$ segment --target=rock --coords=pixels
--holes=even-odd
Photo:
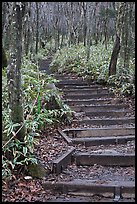
[[[29,164],[28,167],[28,171],[30,175],[34,178],[42,178],[49,174],[50,172],[50,170],[45,168],[42,164],[38,163],[39,164]]]
[[[57,89],[57,88],[54,83],[51,83],[46,85],[46,89],[58,90]]]

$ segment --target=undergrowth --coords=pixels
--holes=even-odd
[[[42,131],[44,131],[47,126],[51,125],[55,125],[60,122],[64,123],[65,122],[71,122],[72,116],[72,111],[67,105],[63,103],[61,94],[57,88],[53,90],[54,89],[48,89],[46,85],[57,82],[57,80],[51,76],[48,76],[47,74],[39,72],[37,63],[32,62],[29,58],[24,57],[23,60],[21,72],[22,72],[22,84],[23,98],[24,114],[26,131],[26,135],[23,142],[20,142],[15,136],[10,141],[11,135],[15,135],[14,128],[20,126],[20,124],[13,124],[10,117],[10,111],[8,97],[8,93],[7,76],[6,69],[3,69],[2,74],[2,109],[2,135],[3,139],[2,158],[2,174],[3,178],[10,179],[12,178],[13,174],[23,167],[24,170],[26,166],[31,163],[37,163],[37,159],[35,158],[34,151],[34,145],[38,143],[38,139]],[[50,103],[51,99],[54,100],[54,107],[50,108]],[[40,111],[38,111],[38,94],[40,98]]]
[[[123,65],[124,65],[123,59],[119,57],[117,63],[117,74],[113,76],[109,76],[109,65],[113,48],[113,43],[110,42],[107,49],[105,49],[105,46],[101,43],[97,45],[92,45],[90,49],[90,57],[88,61],[85,59],[87,59],[87,55],[86,48],[83,44],[76,45],[69,47],[65,47],[60,50],[57,51],[52,62],[51,67],[52,71],[60,73],[74,73],[78,76],[80,76],[86,79],[90,82],[95,81],[98,83],[107,84],[112,88],[110,89],[116,92],[118,91],[123,94],[128,95],[135,95],[135,85],[134,81],[135,65],[135,60],[133,57],[130,61],[129,68],[129,70],[125,70]]]

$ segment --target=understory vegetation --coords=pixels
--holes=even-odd
[[[113,43],[109,42],[107,50],[104,45],[104,44],[101,43],[97,45],[92,45],[90,48],[90,57],[88,61],[85,59],[87,59],[86,54],[87,56],[87,49],[83,44],[77,45],[73,45],[69,48],[65,47],[59,50],[58,51],[55,55],[51,65],[51,69],[56,72],[61,73],[74,73],[78,76],[80,76],[86,79],[90,82],[92,81],[96,81],[97,83],[106,84],[110,86],[112,91],[119,92],[125,95],[130,95],[134,96],[135,94],[135,83],[134,79],[135,67],[135,60],[134,56],[130,61],[129,68],[128,70],[124,69],[124,62],[121,56],[118,58],[117,67],[117,71],[116,75],[113,75],[109,76],[109,66],[111,55],[111,53],[113,49]]]
[[[15,128],[21,125],[17,123],[15,125],[10,118],[10,112],[8,98],[7,78],[6,69],[2,70],[3,79],[2,82],[2,117],[3,143],[2,152],[3,150],[2,161],[2,174],[3,178],[7,178],[11,179],[15,172],[17,172],[20,168],[25,169],[27,164],[34,163],[38,164],[34,154],[34,145],[38,143],[38,139],[42,131],[46,130],[46,127],[52,125],[56,125],[60,122],[65,123],[71,121],[72,111],[67,105],[63,103],[62,98],[62,94],[58,89],[52,90],[54,89],[48,89],[47,85],[52,83],[56,83],[57,81],[55,78],[39,71],[38,70],[37,58],[44,55],[41,53],[32,60],[26,57],[23,58],[22,69],[22,82],[23,94],[24,116],[25,119],[24,124],[26,128],[26,135],[23,142],[19,141],[15,136]],[[50,99],[53,103],[50,109]]]

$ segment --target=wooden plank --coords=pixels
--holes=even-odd
[[[106,166],[135,166],[135,154],[122,154],[116,153],[116,154],[112,152],[113,153],[91,153],[93,154],[85,153],[77,153],[73,155],[75,161],[77,165],[88,165],[88,166],[96,164]]]
[[[62,170],[66,168],[68,164],[71,164],[71,158],[73,151],[74,153],[75,148],[73,147],[71,147],[70,150],[69,150],[57,159],[53,161],[53,169],[52,167],[53,173],[54,173],[58,174],[62,172]]]

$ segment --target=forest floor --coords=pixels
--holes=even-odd
[[[85,201],[90,202],[89,198],[79,196],[77,197],[72,196],[63,194],[61,195],[58,193],[54,193],[50,190],[45,190],[43,187],[43,179],[40,179],[29,177],[29,180],[23,173],[21,174],[17,174],[13,175],[13,177],[12,181],[6,182],[3,183],[2,190],[2,201],[5,202],[61,202],[83,202]],[[66,151],[70,148],[66,141],[64,141],[63,137],[62,139],[58,133],[57,128],[58,127],[50,127],[46,129],[45,130],[41,136],[40,142],[35,149],[36,153],[42,161],[44,161],[49,165],[65,151]],[[49,180],[54,182],[57,178],[56,174],[50,174],[45,177],[45,179]],[[134,175],[134,169],[132,173],[131,168],[127,167],[127,171],[125,172],[126,176],[127,176],[131,177],[133,173]],[[73,177],[77,177],[78,171],[75,169],[78,167],[74,166],[70,166],[73,170]],[[127,151],[131,152],[131,148],[134,152],[134,144],[131,142],[129,146]],[[88,167],[87,169],[83,169],[83,177],[87,175],[88,175],[89,169]],[[69,179],[65,174],[61,174],[60,176],[60,180],[64,179],[65,180]],[[101,198],[98,196],[96,196],[92,199],[96,202],[99,202]],[[123,146],[119,146],[119,151],[125,150],[124,144]],[[98,167],[94,166],[92,170],[93,174],[95,173]],[[98,174],[102,174],[102,169],[98,170]],[[117,172],[121,177],[121,172],[119,169],[119,173],[117,170]],[[75,124],[72,124],[71,127],[75,127]],[[69,128],[64,125],[65,126],[61,128]]]
[[[37,178],[33,178],[28,175],[25,175],[22,171],[22,174],[16,173],[11,181],[7,182],[8,181],[3,181],[2,188],[2,201],[5,202],[61,202],[85,202],[83,201],[90,202],[89,197],[76,196],[78,197],[57,193],[53,192],[49,189],[50,190],[45,190],[43,186],[43,178],[41,179]],[[62,126],[61,129],[80,127],[81,126],[73,121],[69,126],[67,125],[62,125],[45,127],[45,132],[44,130],[40,137],[39,144],[35,146],[35,153],[40,159],[42,163],[46,163],[47,169],[51,169],[52,162],[65,152],[71,148],[66,141],[62,138],[58,132],[58,127]],[[63,173],[58,176],[56,174],[50,173],[45,176],[44,180],[52,181],[59,180],[69,180],[71,176],[74,178],[80,175],[79,173],[84,177],[88,176],[89,168],[81,168],[80,172],[75,165],[70,165],[68,171],[72,172],[73,175],[65,176],[68,174]],[[117,150],[129,152],[134,151],[135,146],[133,142],[129,142],[128,149],[125,150],[125,146],[121,145],[117,146]],[[130,98],[125,98],[126,103],[130,106],[132,112],[134,112],[134,99]],[[128,178],[134,176],[134,170],[128,167],[124,173]],[[95,175],[98,167],[98,174],[101,175],[103,170],[96,165],[92,169],[93,176]],[[91,199],[94,202],[101,202],[101,198],[97,195]],[[117,173],[120,177],[122,172],[118,168]],[[77,146],[80,151],[81,146]],[[92,151],[88,149],[87,147],[86,151]],[[113,173],[112,177],[116,176]],[[108,150],[110,147],[108,145]],[[109,201],[107,198],[107,202]],[[100,147],[103,148],[107,147]]]

